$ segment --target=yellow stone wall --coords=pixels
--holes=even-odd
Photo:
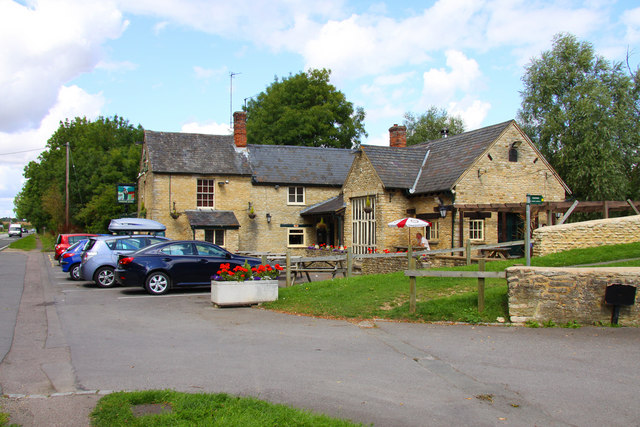
[[[196,209],[197,179],[212,179],[216,181],[214,210],[233,211],[240,224],[240,230],[225,230],[225,247],[231,251],[255,251],[286,252],[288,239],[287,229],[280,224],[291,224],[298,226],[308,221],[300,217],[300,212],[309,206],[326,200],[339,194],[340,189],[333,187],[305,187],[305,203],[301,205],[288,205],[288,186],[253,185],[250,177],[207,175],[154,174],[146,173],[139,179],[140,199],[140,208],[144,202],[147,217],[167,225],[166,236],[173,239],[192,239],[194,235],[184,211]],[[315,243],[315,223],[313,227],[299,227],[305,230],[305,246]],[[204,240],[204,230],[196,230],[195,236],[196,240]],[[249,202],[253,207],[255,218],[249,218]],[[179,216],[175,220],[171,215],[174,207]],[[271,213],[271,223],[267,222],[266,213]],[[221,181],[229,183],[222,185],[217,185]],[[210,208],[199,208],[204,211]]]
[[[634,215],[625,217],[596,220],[542,227],[533,231],[533,256],[540,256],[577,248],[597,247],[603,245],[611,245],[636,242],[640,241],[640,215]]]

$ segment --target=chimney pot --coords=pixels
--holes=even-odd
[[[233,113],[234,123],[234,142],[237,147],[246,147],[247,143],[246,126],[246,115],[247,115],[245,111],[238,111]]]
[[[389,129],[390,139],[390,147],[406,147],[406,126],[399,126],[395,124]]]

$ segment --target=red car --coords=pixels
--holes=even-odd
[[[80,240],[85,239],[90,236],[97,236],[97,234],[77,233],[79,234],[59,234],[57,237],[55,247],[55,253],[54,257],[57,261],[63,252],[68,248],[75,243]]]

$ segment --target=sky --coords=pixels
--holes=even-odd
[[[46,148],[47,141],[65,119],[121,116],[133,124],[155,131],[230,134],[231,112],[240,110],[247,100],[265,90],[275,80],[313,68],[331,69],[331,82],[353,105],[366,111],[364,144],[388,145],[388,127],[402,123],[405,113],[421,114],[434,105],[462,118],[468,131],[515,118],[521,103],[522,77],[531,59],[550,49],[553,35],[565,31],[593,44],[598,54],[611,61],[626,61],[627,53],[633,70],[640,64],[640,0],[442,0],[436,1],[264,0],[0,0],[0,217],[13,216],[13,200],[24,184],[23,168]]]

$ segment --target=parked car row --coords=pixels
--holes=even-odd
[[[220,269],[221,264],[240,265],[247,263],[253,267],[261,264],[261,259],[233,254],[218,246],[208,242],[189,240],[174,241],[162,236],[137,234],[129,235],[105,235],[76,234],[58,236],[58,244],[68,244],[72,239],[79,238],[57,256],[64,272],[68,272],[72,280],[81,280],[92,281],[100,288],[109,288],[117,285],[143,287],[150,295],[162,295],[176,288],[210,286],[211,279]]]

